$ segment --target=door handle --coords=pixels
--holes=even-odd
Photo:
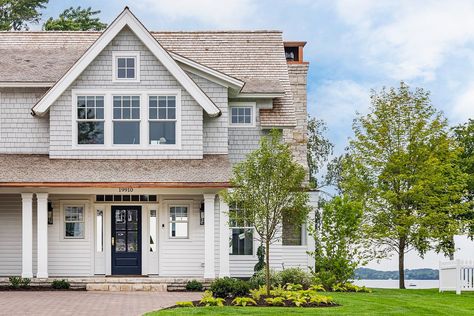
[[[111,242],[112,246],[115,246],[115,237],[112,237]]]

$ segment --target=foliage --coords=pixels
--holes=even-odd
[[[318,183],[317,175],[330,155],[333,153],[333,145],[325,136],[327,129],[327,127],[324,121],[313,117],[308,117],[308,133],[307,154],[307,158],[311,187],[319,188],[329,183]]]
[[[316,218],[315,226],[310,228],[310,232],[315,240],[316,246],[314,251],[309,253],[315,259],[315,266],[313,272],[315,283],[320,284],[326,289],[330,289],[335,283],[344,283],[353,277],[356,267],[364,263],[361,259],[370,257],[364,250],[364,237],[361,233],[362,222],[363,216],[361,203],[349,200],[346,195],[333,197],[330,201],[321,202],[322,209]]]
[[[183,301],[179,302],[176,302],[176,306],[181,307],[194,307],[194,306],[193,302],[189,301]]]
[[[40,9],[44,9],[46,4],[48,3],[48,0],[0,0],[0,31],[6,31],[13,30],[17,31],[23,29],[28,30],[28,23],[38,23],[41,16]]]
[[[311,284],[311,276],[309,273],[305,271],[300,268],[287,268],[278,273],[282,285],[289,284],[298,284],[302,285],[303,288],[308,289]]]
[[[100,18],[94,17],[102,11],[98,10],[93,11],[91,7],[86,8],[82,9],[79,5],[77,8],[70,7],[70,8],[61,13],[57,19],[49,18],[43,26],[44,30],[49,31],[100,31],[106,28],[107,24],[100,22]]]
[[[334,285],[332,289],[333,292],[356,292],[371,293],[372,291],[364,286],[361,287],[349,282],[345,282],[347,283],[339,283]]]
[[[271,298],[266,298],[265,300],[269,305],[276,306],[285,306],[284,298],[282,297],[272,297],[274,298],[269,297]]]
[[[267,289],[265,285],[261,286],[257,287],[259,288],[251,289],[250,291],[250,295],[254,300],[259,301],[262,296],[267,294]]]
[[[232,221],[251,223],[257,233],[257,239],[264,244],[266,249],[265,268],[267,272],[266,286],[269,291],[270,287],[270,244],[279,239],[279,227],[282,223],[284,213],[293,220],[293,224],[301,224],[306,220],[309,209],[308,205],[309,197],[308,193],[302,189],[305,178],[305,171],[303,167],[294,161],[289,146],[281,140],[281,131],[272,130],[268,137],[262,137],[259,148],[248,155],[246,160],[234,166],[233,176],[230,182],[233,189],[221,193],[228,205],[238,205],[241,211],[229,213]]]
[[[214,280],[211,284],[210,289],[214,294],[215,297],[225,298],[230,297],[244,296],[248,294],[250,289],[250,285],[245,281],[228,277],[218,278]]]
[[[21,287],[24,288],[29,287],[31,280],[32,279],[27,278],[23,278],[20,276],[10,276],[9,279],[10,287],[17,289]]]
[[[265,248],[263,244],[262,244],[258,247],[257,252],[258,262],[255,264],[254,269],[255,273],[260,271],[264,269],[265,267]]]
[[[294,284],[288,283],[290,284],[286,284],[285,287],[287,291],[301,291],[303,290],[303,286],[300,284]]]
[[[63,279],[59,280],[53,280],[51,287],[55,289],[68,289],[70,288],[70,284],[67,280]]]
[[[266,286],[266,272],[265,270],[261,270],[252,276],[249,281],[250,287],[254,289],[260,287],[264,285]],[[282,282],[280,277],[280,273],[277,272],[273,270],[270,270],[270,284],[271,288],[273,286],[282,285]]]
[[[318,284],[314,284],[310,286],[309,289],[311,291],[315,291],[313,292],[320,291],[325,291],[325,289],[322,285]]]
[[[350,142],[348,156],[344,159],[341,180],[341,190],[354,201],[360,201],[364,210],[364,230],[367,241],[371,243],[381,256],[387,256],[396,251],[399,257],[400,288],[404,288],[404,256],[407,251],[414,249],[422,256],[431,249],[448,254],[453,252],[452,236],[460,233],[463,226],[460,220],[469,210],[468,205],[464,201],[466,182],[466,176],[459,166],[459,157],[461,150],[450,136],[446,119],[431,104],[428,92],[421,89],[411,90],[403,81],[399,88],[383,89],[379,92],[372,92],[370,113],[355,120],[353,128],[355,136]]]
[[[254,299],[247,297],[236,297],[232,302],[232,304],[238,306],[242,306],[244,307],[248,305],[257,305],[256,301]]]
[[[203,284],[200,282],[196,280],[190,280],[192,281],[188,281],[186,285],[186,290],[189,291],[202,291],[203,289]]]
[[[329,296],[319,295],[312,295],[310,298],[309,302],[312,303],[314,303],[318,305],[325,304],[334,305],[335,303],[334,299],[333,298]]]
[[[281,285],[277,285],[279,286],[275,287],[271,290],[270,291],[270,295],[274,297],[286,297],[287,293],[287,290]]]
[[[224,299],[219,297],[215,298],[212,291],[207,290],[203,295],[202,299],[200,300],[200,304],[204,305],[205,306],[217,306],[221,307],[224,306]]]

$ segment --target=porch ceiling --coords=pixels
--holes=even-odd
[[[184,160],[170,159],[161,160],[141,159],[136,160],[98,159],[79,160],[75,159],[49,159],[48,155],[0,155],[0,187],[38,186],[47,187],[67,186],[74,187],[116,187],[128,184],[138,187],[227,187],[231,172],[231,165],[227,155],[204,155],[203,159]]]

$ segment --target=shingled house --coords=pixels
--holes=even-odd
[[[232,164],[245,159],[246,154],[258,147],[260,137],[273,128],[283,129],[285,141],[291,144],[296,159],[306,167],[306,77],[308,65],[303,59],[303,42],[284,42],[280,31],[149,32],[126,7],[104,32],[0,32],[0,276],[20,275],[31,278],[80,277],[127,275],[212,278],[220,276],[248,277],[252,275],[258,246],[251,226],[228,227],[228,206],[219,197],[218,192],[229,186]],[[283,227],[282,240],[272,246],[272,263],[275,269],[298,266],[306,269],[312,262],[305,252],[313,247],[304,225],[296,230]]]

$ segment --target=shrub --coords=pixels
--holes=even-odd
[[[241,306],[245,307],[247,305],[257,305],[256,301],[254,299],[247,297],[236,297],[232,302],[232,304],[237,306]]]
[[[371,293],[372,291],[364,286],[360,287],[356,285],[349,282],[345,282],[347,283],[342,283],[336,284],[332,287],[332,291],[337,292],[356,292]]]
[[[289,283],[285,285],[285,289],[288,291],[301,291],[303,290],[303,286],[300,284],[295,284]]]
[[[245,296],[249,294],[250,287],[248,283],[242,280],[232,278],[228,277],[218,278],[214,280],[211,284],[210,288],[213,293],[215,297],[224,298],[230,297]]]
[[[181,302],[176,302],[176,306],[181,307],[194,307],[194,304],[190,301],[183,301]]]
[[[265,270],[261,270],[252,276],[249,281],[250,287],[253,289],[259,288],[261,286],[266,285],[265,274]],[[281,284],[282,284],[280,277],[280,275],[273,270],[270,270],[270,282],[271,286],[277,286]]]
[[[9,279],[10,287],[17,289],[21,287],[26,288],[27,286],[28,288],[31,281],[29,278],[23,278],[19,276],[10,276]]]
[[[285,306],[284,298],[282,297],[276,297],[274,298],[268,298],[264,300],[270,305],[275,306]]]
[[[193,281],[188,281],[186,285],[186,290],[189,291],[202,291],[203,289],[203,284],[200,282],[196,280],[191,280]]]
[[[299,297],[293,297],[291,300],[293,304],[297,307],[303,307],[301,306],[307,303],[307,302],[306,298],[301,296]]]
[[[256,273],[264,269],[265,267],[265,246],[262,244],[258,247],[257,252],[258,261],[254,267],[254,272]]]
[[[335,303],[332,297],[320,295],[312,295],[310,299],[310,303],[313,303],[318,305],[325,304],[330,305],[334,305]]]
[[[252,289],[250,290],[250,294],[253,299],[257,301],[260,300],[261,296],[266,295],[267,291],[267,289],[265,285],[261,286],[257,289]]]
[[[61,280],[53,280],[51,287],[54,289],[68,289],[70,288],[70,284],[67,280],[63,279]]]
[[[305,271],[300,268],[287,268],[289,269],[285,269],[278,273],[278,279],[281,280],[281,284],[284,285],[289,283],[292,284],[301,284],[306,290],[311,284],[311,278],[312,278],[311,274]]]
[[[224,306],[224,299],[222,298],[214,298],[213,296],[213,292],[211,291],[205,291],[205,292],[201,300],[200,299],[200,303],[208,307],[209,306]]]

